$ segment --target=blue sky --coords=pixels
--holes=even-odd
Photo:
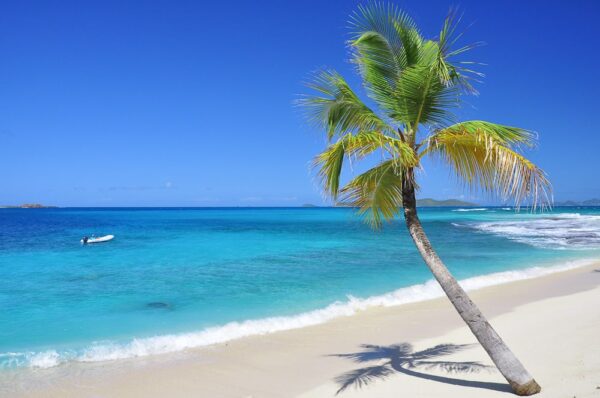
[[[346,51],[348,18],[358,1],[302,1],[285,2],[109,1],[3,2],[0,6],[0,160],[1,177],[0,204],[35,202],[64,206],[254,206],[323,203],[319,188],[309,169],[310,159],[325,146],[323,135],[305,125],[303,117],[291,104],[305,90],[302,84],[317,68],[334,67],[360,89]],[[469,97],[460,115],[524,127],[539,132],[541,144],[528,156],[546,170],[553,184],[557,200],[599,197],[600,143],[596,118],[600,105],[599,53],[597,39],[600,35],[600,1],[415,1],[396,2],[413,16],[427,37],[435,37],[450,6],[458,4],[464,13],[465,43],[483,41],[487,44],[473,52],[470,57],[487,64],[482,69],[486,76],[478,97]],[[441,165],[427,164],[421,180],[421,197],[456,198],[464,194]],[[476,201],[487,202],[476,195],[464,195]]]

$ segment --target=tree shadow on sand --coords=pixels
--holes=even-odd
[[[335,378],[340,387],[337,391],[336,395],[350,387],[361,388],[377,380],[383,380],[396,373],[400,373],[406,375],[447,384],[506,392],[512,392],[509,384],[466,380],[430,374],[422,371],[433,370],[439,370],[449,373],[476,373],[482,371],[495,371],[495,368],[476,362],[459,362],[439,360],[438,358],[458,352],[472,346],[471,344],[456,345],[452,344],[443,344],[420,351],[415,352],[411,344],[403,343],[398,345],[382,346],[365,344],[361,345],[362,351],[354,353],[330,355],[337,357],[345,358],[357,363],[380,362],[380,364],[361,368],[347,372]]]

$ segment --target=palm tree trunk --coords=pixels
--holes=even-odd
[[[457,311],[469,327],[479,342],[486,351],[498,369],[508,382],[517,395],[532,395],[540,392],[541,388],[503,341],[449,271],[435,252],[423,229],[417,214],[413,175],[412,170],[406,175],[402,191],[405,220],[411,236],[425,262]]]

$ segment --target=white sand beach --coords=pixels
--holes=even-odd
[[[600,1],[355,0],[351,1],[6,1],[0,10],[0,167],[3,171],[0,195],[0,398],[498,398],[537,393],[540,398],[600,398],[600,137],[594,133],[594,116],[600,107],[600,78],[594,77],[600,58],[592,43],[600,34]]]
[[[11,397],[292,397],[315,398],[340,397],[510,397],[510,389],[500,374],[493,368],[483,369],[475,363],[491,365],[490,360],[444,297],[423,302],[387,308],[376,308],[316,326],[235,340],[228,343],[176,353],[120,361],[68,364],[52,368],[5,372],[0,378],[0,396]],[[537,278],[480,289],[471,293],[493,325],[544,389],[539,397],[600,397],[600,263]],[[412,368],[402,364],[418,359],[422,350],[428,350],[428,365]],[[456,367],[467,369],[467,373],[447,372]],[[443,350],[433,348],[445,344]],[[440,351],[456,351],[445,355]]]

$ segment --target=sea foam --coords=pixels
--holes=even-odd
[[[433,279],[424,283],[401,288],[386,294],[364,298],[348,296],[347,300],[335,302],[326,307],[292,316],[273,317],[229,323],[190,333],[164,335],[146,338],[137,338],[125,343],[95,343],[80,351],[60,351],[52,350],[37,352],[7,353],[0,355],[0,367],[17,367],[50,368],[69,361],[82,362],[95,362],[140,357],[174,352],[192,348],[216,344],[253,335],[261,335],[325,323],[336,318],[350,316],[373,307],[389,307],[433,299],[443,296],[443,291]],[[584,259],[551,266],[529,268],[495,273],[468,278],[459,282],[468,291],[518,280],[529,279],[593,264],[598,259]]]
[[[539,217],[523,220],[518,220],[468,223],[453,223],[453,225],[470,227],[483,232],[490,233],[533,246],[548,249],[596,249],[600,247],[600,215],[582,215],[578,213]]]

